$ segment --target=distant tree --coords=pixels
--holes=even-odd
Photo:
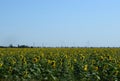
[[[18,48],[29,48],[29,46],[25,45],[18,45]]]
[[[0,46],[0,48],[7,48],[4,46]]]
[[[11,43],[8,47],[13,48],[14,47]]]
[[[19,48],[19,43],[17,47]]]

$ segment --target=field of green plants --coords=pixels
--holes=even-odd
[[[0,81],[120,81],[120,48],[0,48]]]

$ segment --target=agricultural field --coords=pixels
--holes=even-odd
[[[120,48],[0,48],[0,81],[120,81]]]

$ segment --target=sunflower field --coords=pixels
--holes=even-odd
[[[120,48],[0,48],[0,81],[120,81]]]

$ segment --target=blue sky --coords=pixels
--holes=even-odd
[[[98,46],[96,47],[103,46],[120,46],[120,4],[120,0],[0,0],[0,45],[7,45],[11,44],[15,45],[22,44],[40,46],[42,45],[47,46]]]

